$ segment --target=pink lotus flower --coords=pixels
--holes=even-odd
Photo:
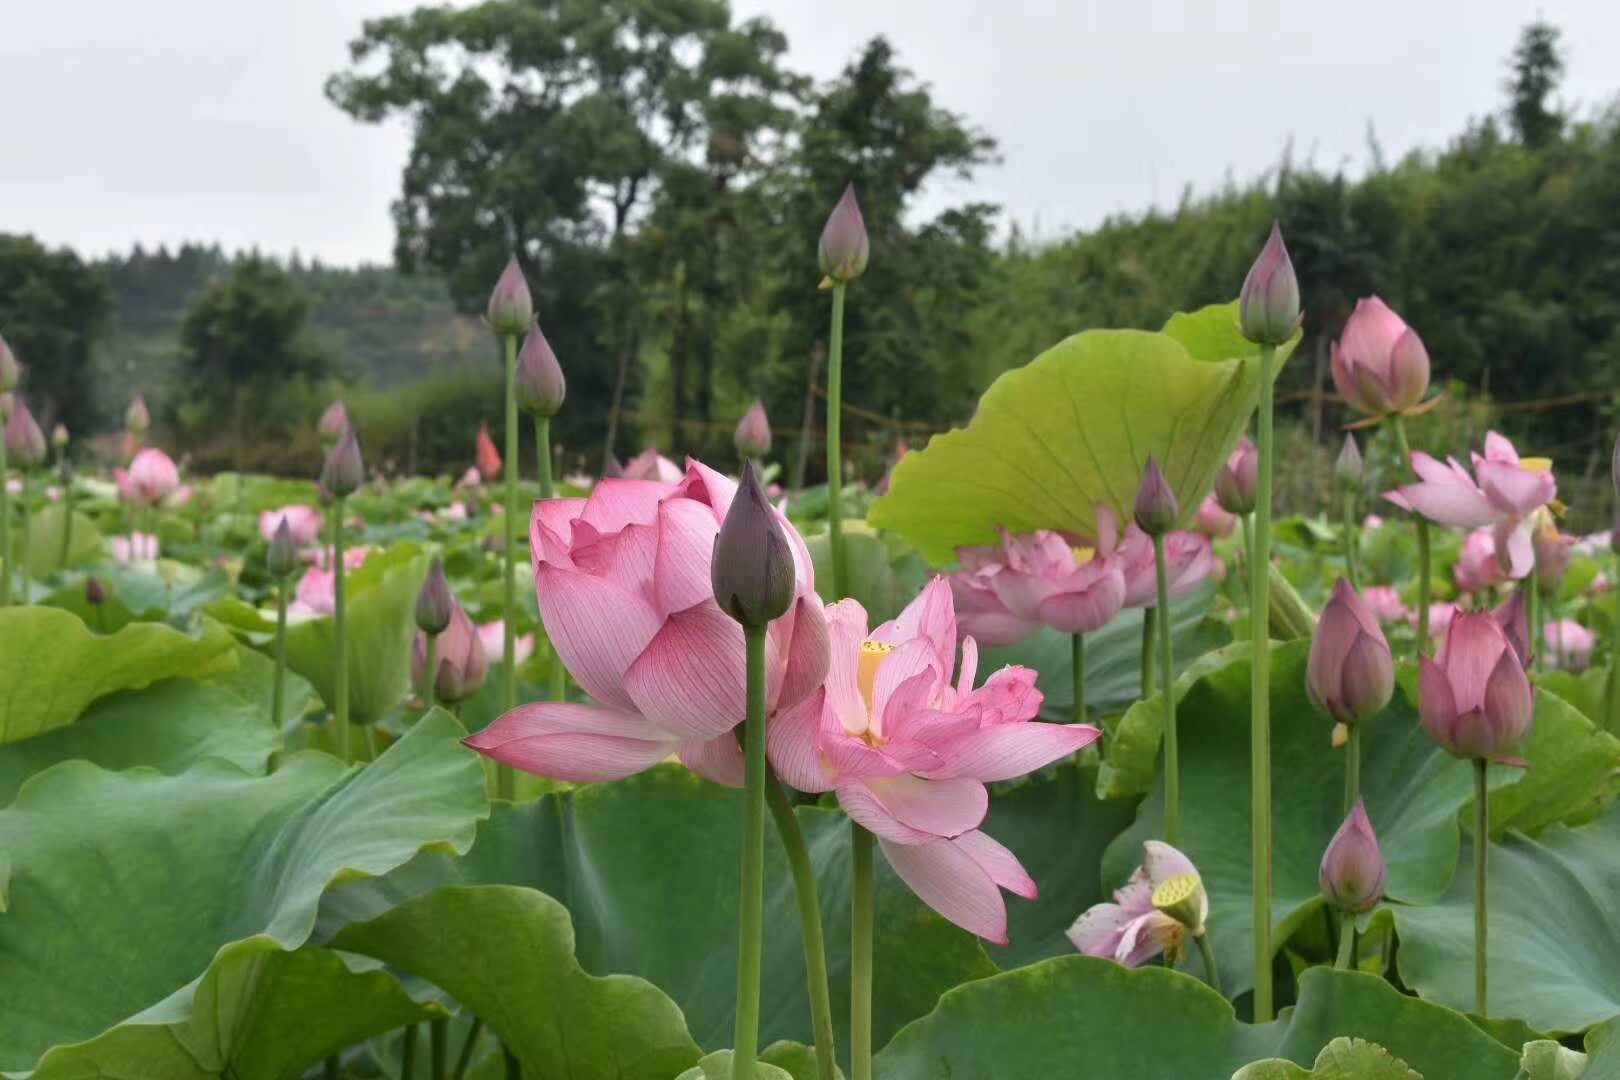
[[[502,459],[490,435],[487,423],[480,425],[475,442],[475,458],[476,468],[483,481],[492,483],[499,478],[502,468]]]
[[[1009,665],[974,690],[979,647],[971,636],[963,640],[961,669],[957,673],[957,625],[949,583],[938,577],[895,619],[867,633],[867,613],[856,600],[843,600],[827,608],[830,660],[824,688],[778,716],[769,727],[767,750],[781,778],[800,791],[836,791],[841,808],[855,821],[876,835],[888,861],[919,898],[952,922],[993,942],[1007,944],[1003,888],[1032,900],[1037,888],[1013,854],[978,829],[988,810],[986,783],[1022,776],[1091,744],[1102,732],[1091,725],[1032,723],[1042,701],[1033,670]]]
[[[444,701],[458,701],[476,692],[484,684],[489,669],[489,659],[480,632],[460,604],[452,598],[450,621],[436,639],[436,671],[429,673],[426,669],[427,635],[418,629],[413,640],[411,659],[412,684],[425,692],[430,677],[437,696]]]
[[[300,548],[312,543],[320,536],[324,523],[324,515],[318,509],[302,504],[291,504],[275,510],[262,511],[259,516],[259,531],[266,542],[272,541],[281,522],[286,521],[293,544]]]
[[[1428,387],[1431,372],[1428,355],[1419,336],[1377,296],[1360,299],[1345,326],[1340,340],[1333,345],[1331,361],[1332,378],[1339,393],[1357,410],[1377,416],[1409,411],[1419,405]]]
[[[1179,850],[1158,840],[1144,843],[1143,861],[1124,886],[1114,893],[1114,901],[1096,904],[1081,915],[1066,933],[1072,944],[1083,954],[1111,959],[1127,967],[1135,967],[1162,953],[1175,959],[1188,936],[1202,935],[1208,915],[1208,901],[1195,865]],[[1172,893],[1178,900],[1186,894],[1189,876],[1194,887],[1190,925],[1155,904],[1156,893],[1162,904]]]
[[[546,702],[518,706],[466,742],[489,757],[539,775],[579,782],[614,780],[645,770],[673,753],[697,774],[740,787],[744,762],[733,730],[746,716],[743,628],[719,609],[712,592],[709,555],[738,485],[700,463],[691,460],[680,483],[605,478],[586,499],[553,499],[536,503],[531,524],[530,549],[542,621],[570,673],[595,701],[593,705]],[[802,537],[783,520],[794,555],[797,583],[793,609],[770,625],[767,648],[768,708],[775,715],[801,704],[819,688],[827,672],[827,630],[823,606],[814,593],[810,558]]]
[[[122,564],[136,562],[155,561],[160,555],[160,544],[157,536],[139,532],[133,532],[128,536],[114,536],[111,541],[115,561]]]
[[[1385,519],[1375,514],[1366,515],[1362,524],[1363,530],[1369,532],[1374,531],[1382,527]]]
[[[622,475],[623,479],[654,481],[665,483],[679,483],[683,477],[682,470],[674,462],[660,454],[655,447],[649,447],[624,465]]]
[[[1151,538],[1133,523],[1113,556],[1118,561],[1125,580],[1124,606],[1128,608],[1151,608],[1157,606],[1155,555]],[[1164,536],[1170,596],[1176,598],[1195,588],[1209,576],[1213,568],[1213,548],[1209,538],[1194,532],[1170,532]]]
[[[1533,716],[1533,694],[1522,661],[1495,614],[1489,612],[1459,613],[1452,621],[1438,660],[1420,657],[1419,708],[1424,727],[1441,747],[1459,757],[1492,758],[1512,750],[1528,732]]]
[[[1559,667],[1573,671],[1583,671],[1587,669],[1596,638],[1592,631],[1573,620],[1565,618],[1546,624],[1544,628],[1545,643]]]
[[[1363,598],[1381,622],[1399,622],[1407,620],[1411,613],[1401,600],[1398,592],[1393,586],[1369,586],[1363,590]]]
[[[1231,537],[1239,527],[1238,517],[1224,509],[1212,493],[1202,502],[1195,520],[1195,530],[1213,539]]]
[[[115,477],[122,498],[133,505],[142,507],[158,505],[180,487],[178,471],[173,461],[163,451],[153,448],[146,448],[137,453],[128,471],[115,470]]]
[[[1465,592],[1481,592],[1507,580],[1506,572],[1498,557],[1496,543],[1490,529],[1478,529],[1468,535],[1465,539],[1453,570],[1454,579],[1458,587]]]
[[[330,568],[331,554],[329,549],[322,549],[314,555],[314,564],[300,579],[296,589],[294,602],[289,605],[289,612],[305,616],[331,616],[335,609],[335,575]],[[369,547],[361,546],[344,550],[344,567],[351,572],[359,568],[372,551]]]
[[[1125,580],[1120,564],[1110,557],[1115,544],[1115,526],[1112,512],[1100,507],[1097,516],[1101,534],[1095,547],[1077,547],[1059,533],[1043,531],[1016,537],[1003,528],[998,548],[960,548],[958,555],[964,569],[949,578],[963,630],[989,646],[1004,646],[1021,641],[1043,625],[1068,634],[1093,632],[1105,626],[1120,611],[1125,595]]]
[[[1309,654],[1306,680],[1308,695],[1314,705],[1340,723],[1352,724],[1378,714],[1388,703],[1393,693],[1395,676],[1393,656],[1372,609],[1343,577],[1339,579],[1320,617]]]
[[[504,662],[504,620],[496,620],[477,626],[477,634],[487,657],[491,663]],[[514,641],[514,664],[521,665],[531,657],[535,648],[535,634],[517,635]]]

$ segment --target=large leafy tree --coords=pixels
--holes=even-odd
[[[60,420],[76,431],[92,431],[98,418],[93,350],[108,326],[113,304],[104,274],[68,249],[49,250],[30,236],[0,236],[0,330],[28,370],[23,390],[45,424]]]

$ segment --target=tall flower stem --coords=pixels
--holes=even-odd
[[[1214,952],[1209,940],[1208,930],[1196,937],[1205,971],[1205,976],[1207,984],[1219,994],[1223,993]]]
[[[1347,724],[1345,812],[1347,816],[1354,808],[1356,801],[1360,797],[1361,727],[1360,723]]]
[[[331,523],[334,583],[334,646],[333,735],[336,754],[344,763],[352,760],[349,716],[350,708],[348,687],[349,675],[349,659],[346,614],[346,570],[344,556],[344,530],[343,526],[345,498],[337,495],[332,502]]]
[[[874,889],[874,839],[871,833],[852,820],[851,825],[852,873],[851,1006],[852,1080],[872,1080],[872,1037],[871,1010],[873,994],[873,955],[875,916]]]
[[[21,601],[24,606],[31,604],[31,574],[29,567],[31,556],[31,541],[30,472],[26,465],[20,471],[20,508],[21,528],[20,549],[17,562],[22,572]]]
[[[1144,698],[1150,695],[1156,681],[1156,666],[1154,656],[1154,651],[1157,616],[1157,609],[1152,607],[1142,609],[1142,636],[1140,650],[1140,693]]]
[[[1072,657],[1073,717],[1075,723],[1084,723],[1086,719],[1085,662],[1084,634],[1075,632],[1072,636]]]
[[[475,1017],[468,1030],[451,1075],[452,1080],[462,1080],[469,1066],[475,1048],[482,1033],[484,1024],[482,1019]]]
[[[1171,620],[1167,617],[1158,618],[1159,684],[1163,700],[1165,783],[1165,805],[1164,832],[1166,842],[1173,846],[1179,843],[1180,798],[1179,777],[1179,755],[1171,637]],[[1167,616],[1170,600],[1164,535],[1153,536],[1156,568],[1157,610]]]
[[[418,1025],[413,1023],[408,1025],[404,1028],[400,1073],[400,1080],[413,1080],[415,1069],[415,1056],[418,1033]]]
[[[1428,655],[1430,641],[1429,634],[1431,595],[1431,546],[1428,520],[1415,512],[1413,516],[1419,548],[1419,578],[1417,646],[1419,655]],[[1403,469],[1416,475],[1411,463],[1411,456],[1403,418],[1398,414],[1391,417],[1391,423]]]
[[[277,620],[274,659],[275,665],[272,692],[272,723],[278,733],[282,727],[285,695],[287,612],[287,599],[288,579],[282,575],[277,586]]]
[[[842,545],[842,500],[841,434],[843,331],[846,283],[839,280],[832,285],[832,308],[828,355],[826,437],[827,441],[828,522],[831,557],[833,594],[842,598],[845,581],[845,557]]]
[[[825,945],[818,894],[813,866],[802,830],[781,786],[768,770],[766,784],[766,801],[785,851],[794,884],[801,924],[814,1043],[820,1080],[836,1080],[835,1039],[831,1008]]]
[[[1269,578],[1274,456],[1273,387],[1275,372],[1275,349],[1263,344],[1259,351],[1259,399],[1257,413],[1258,480],[1252,543],[1250,620],[1252,645],[1251,680],[1251,777],[1252,931],[1254,947],[1254,1021],[1261,1024],[1273,1018],[1271,923],[1271,885],[1272,881],[1269,596]]]
[[[550,500],[555,496],[549,416],[537,415],[534,419],[534,430],[537,447],[537,460],[539,484],[539,499]],[[550,651],[548,669],[549,699],[553,701],[564,701],[566,694],[566,675],[560,655],[553,647]]]
[[[1475,1013],[1482,1018],[1487,1016],[1488,998],[1487,985],[1488,909],[1488,835],[1489,819],[1487,781],[1487,761],[1482,757],[1473,760],[1475,775],[1474,884],[1475,944]]]
[[[1239,517],[1241,529],[1241,559],[1244,572],[1244,580],[1246,584],[1250,583],[1253,575],[1253,558],[1251,514],[1244,514]]]
[[[425,649],[424,684],[422,688],[423,699],[427,709],[431,709],[437,704],[436,697],[437,669],[437,634],[427,634]]]
[[[74,484],[71,472],[61,470],[60,465],[61,454],[58,454],[62,485],[62,495],[63,525],[57,570],[61,572],[66,570],[71,552],[73,525]]]
[[[4,439],[0,437],[0,571],[0,607],[9,606],[12,600],[13,555],[10,524],[10,498],[7,483],[8,478],[7,453]]]
[[[515,663],[516,596],[515,555],[518,509],[518,475],[520,471],[517,393],[516,391],[518,336],[509,333],[505,338],[505,487],[503,564],[504,593],[502,699],[504,710],[510,711],[516,704]],[[513,796],[514,778],[510,766],[496,764],[497,797],[510,800]]]
[[[448,1043],[448,1019],[435,1019],[430,1022],[430,1076],[435,1080],[443,1080],[447,1075]]]
[[[1354,955],[1355,949],[1356,921],[1354,913],[1346,911],[1341,913],[1340,938],[1335,967],[1342,970],[1353,970],[1355,966]]]
[[[1359,591],[1359,579],[1357,565],[1357,542],[1358,536],[1355,520],[1355,497],[1353,492],[1347,488],[1343,493],[1342,502],[1343,553],[1347,579],[1352,587]]]
[[[753,1080],[758,1041],[762,962],[765,791],[767,784],[766,739],[766,690],[765,659],[767,627],[745,625],[747,707],[745,734],[745,785],[743,811],[736,1018],[732,1075],[735,1080]]]
[[[1542,655],[1546,651],[1543,647],[1545,639],[1542,630],[1543,618],[1541,608],[1541,597],[1535,569],[1520,584],[1525,593],[1529,653],[1532,669],[1538,671],[1543,668]]]

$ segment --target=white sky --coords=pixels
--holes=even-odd
[[[1139,0],[1111,3],[1043,0],[732,0],[739,16],[768,15],[788,34],[791,65],[823,78],[833,76],[869,36],[884,32],[940,101],[1000,139],[1003,162],[970,185],[952,181],[928,192],[933,206],[976,198],[1002,203],[1011,218],[1047,237],[1120,211],[1174,203],[1187,182],[1201,191],[1269,169],[1292,136],[1298,158],[1360,166],[1370,122],[1389,156],[1449,139],[1471,117],[1500,106],[1505,59],[1521,26],[1539,14],[1563,28],[1569,68],[1561,97],[1588,110],[1620,94],[1620,3],[1615,0]],[[0,231],[25,232],[90,253],[194,238],[282,253],[296,249],[335,262],[386,261],[393,241],[388,212],[408,143],[404,127],[356,124],[324,99],[322,81],[347,62],[346,46],[367,16],[404,11],[411,0],[86,0],[76,3],[0,0]]]

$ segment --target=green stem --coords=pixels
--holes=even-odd
[[[430,1080],[447,1080],[448,1034],[448,1020],[440,1018],[430,1021]]]
[[[852,1080],[872,1080],[872,1017],[874,928],[875,920],[873,835],[852,820],[851,825],[852,893],[851,984],[851,1044]]]
[[[20,500],[21,533],[18,566],[22,572],[21,593],[21,603],[25,606],[31,605],[31,574],[29,567],[31,552],[31,537],[30,474],[26,466],[20,470],[20,481],[21,485]]]
[[[1074,703],[1073,708],[1073,718],[1075,723],[1084,723],[1086,719],[1085,662],[1084,636],[1082,633],[1073,633],[1072,638],[1072,675]]]
[[[1206,983],[1219,994],[1223,993],[1215,955],[1209,940],[1208,930],[1196,937],[1204,966]]]
[[[481,1018],[475,1017],[471,1023],[456,1061],[451,1080],[462,1080],[469,1066],[479,1038],[483,1029],[483,1022]]]
[[[1342,970],[1355,970],[1355,954],[1356,921],[1354,913],[1346,911],[1341,913],[1340,937],[1335,967]]]
[[[757,1055],[762,967],[764,845],[764,810],[767,773],[766,748],[766,683],[765,664],[767,625],[745,626],[747,708],[745,734],[745,788],[743,812],[736,1019],[732,1076],[735,1080],[753,1080]]]
[[[346,614],[346,573],[344,557],[344,532],[343,523],[345,498],[337,495],[332,503],[331,520],[334,584],[334,648],[333,731],[335,751],[338,757],[346,763],[352,760],[349,716],[350,708],[348,687],[349,675],[349,661]]]
[[[843,524],[841,502],[842,490],[841,435],[843,330],[846,282],[834,282],[828,355],[826,448],[829,541],[831,550],[832,592],[835,597],[842,597],[846,578],[842,542]]]
[[[1415,512],[1413,516],[1419,548],[1419,578],[1417,648],[1420,655],[1429,655],[1430,635],[1429,637],[1432,575],[1431,561],[1432,555],[1428,520]],[[1411,456],[1403,418],[1398,414],[1390,417],[1402,466],[1415,475],[1411,462]]]
[[[418,1025],[413,1023],[406,1026],[404,1031],[400,1073],[400,1080],[413,1080],[415,1071],[415,1056],[418,1033]]]
[[[1360,796],[1361,736],[1361,723],[1347,724],[1346,763],[1346,780],[1345,813],[1349,815]]]
[[[1262,344],[1259,353],[1259,398],[1257,416],[1258,479],[1252,543],[1250,620],[1252,646],[1251,687],[1251,816],[1254,1021],[1261,1024],[1274,1018],[1271,939],[1272,825],[1269,620],[1270,548],[1275,447],[1273,413],[1275,348]]]
[[[1487,781],[1487,761],[1483,758],[1477,758],[1473,761],[1475,769],[1474,890],[1475,924],[1475,1013],[1482,1018],[1487,1017],[1488,875],[1488,837],[1489,819]]]
[[[437,634],[427,634],[426,639],[424,677],[424,685],[421,689],[426,709],[432,709],[436,704],[437,660]]]
[[[502,1050],[505,1066],[505,1072],[506,1080],[522,1080],[522,1065],[515,1053],[503,1043]]]
[[[10,525],[10,498],[7,486],[8,474],[6,449],[4,439],[0,437],[0,570],[0,607],[10,606],[12,597],[13,554]]]
[[[502,695],[503,710],[510,711],[516,706],[515,660],[515,639],[517,608],[515,567],[518,509],[518,478],[520,470],[517,394],[516,390],[518,337],[509,333],[505,338],[505,503],[503,518],[504,536],[503,554],[504,596]],[[513,798],[514,774],[509,766],[496,764],[496,797],[508,800]]]
[[[1352,587],[1359,591],[1359,577],[1357,569],[1357,554],[1356,550],[1358,534],[1355,521],[1355,497],[1352,490],[1346,488],[1343,493],[1342,502],[1343,534],[1342,545],[1345,564],[1346,577]]]
[[[1140,695],[1144,698],[1150,696],[1156,681],[1156,668],[1154,653],[1157,613],[1157,608],[1149,607],[1142,610],[1142,634],[1140,650]]]
[[[322,1075],[324,1080],[338,1080],[341,1068],[339,1055],[334,1054],[327,1057],[324,1062]]]
[[[63,523],[62,537],[59,554],[58,572],[65,571],[70,557],[73,527],[73,510],[74,486],[71,475],[63,477],[62,497]]]
[[[548,500],[555,497],[550,430],[550,416],[535,416],[534,427],[537,450],[540,500]],[[563,701],[566,697],[566,676],[561,657],[552,646],[548,667],[549,701]]]
[[[1174,688],[1171,631],[1171,621],[1168,617],[1170,599],[1164,534],[1153,536],[1156,569],[1157,607],[1162,616],[1158,619],[1159,683],[1163,702],[1165,783],[1165,806],[1164,829],[1165,841],[1173,846],[1179,843],[1180,797],[1179,779],[1180,775],[1176,706]]]
[[[1529,653],[1533,671],[1543,670],[1543,655],[1545,651],[1545,639],[1542,629],[1541,597],[1535,570],[1533,569],[1522,582],[1521,587],[1526,593],[1526,609]]]
[[[274,658],[275,662],[272,696],[272,724],[278,734],[282,729],[285,689],[287,616],[287,578],[283,575],[279,580],[277,588],[277,623]]]
[[[1253,577],[1251,514],[1240,515],[1241,535],[1241,559],[1243,568],[1245,584],[1249,584]]]
[[[798,904],[806,963],[807,994],[809,998],[815,1049],[820,1080],[836,1080],[835,1039],[831,1008],[824,937],[814,869],[802,830],[780,784],[767,767],[766,800],[787,857]]]

